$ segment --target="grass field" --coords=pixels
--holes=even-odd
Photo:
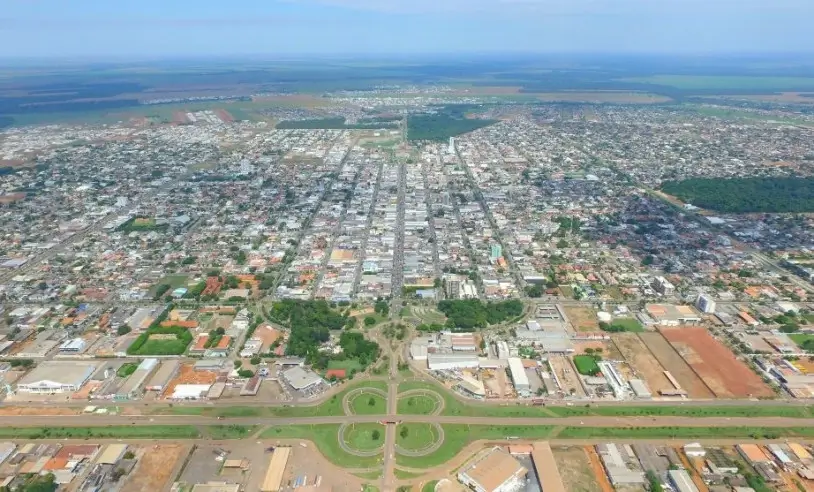
[[[789,338],[793,341],[802,349],[806,349],[805,345],[814,346],[814,335],[796,333],[798,334],[789,334]]]
[[[382,396],[372,393],[367,394],[358,394],[349,402],[354,415],[383,415],[387,413],[386,405],[386,401]]]
[[[425,474],[421,473],[413,473],[398,469],[394,469],[394,474],[398,479],[403,480],[408,480],[420,477]]]
[[[406,423],[398,425],[397,436],[396,441],[398,445],[407,450],[418,450],[425,449],[440,438],[436,429],[431,424],[413,423]]]
[[[658,416],[694,417],[773,417],[796,418],[814,418],[814,407],[808,406],[716,406],[681,406],[677,405],[663,406],[651,406],[624,406],[578,407],[550,406],[546,409],[559,417],[590,416]]]
[[[438,482],[438,480],[434,480],[424,484],[421,490],[421,492],[434,492],[436,486]]]
[[[173,426],[160,426],[112,426],[90,427],[20,427],[16,428],[6,427],[0,428],[0,438],[5,439],[77,439],[92,438],[99,439],[108,438],[131,439],[196,439],[201,437],[199,430],[194,426],[181,425]]]
[[[257,430],[257,426],[235,425],[217,425],[215,426],[209,426],[205,429],[210,438],[217,440],[234,439],[242,439],[251,436]]]
[[[408,467],[421,469],[435,467],[447,462],[455,456],[470,442],[481,439],[491,439],[500,440],[518,437],[533,439],[545,439],[551,435],[553,427],[547,426],[493,426],[443,425],[445,440],[438,450],[428,455],[417,457],[409,457],[396,454],[397,464]]]
[[[397,403],[397,413],[407,415],[430,415],[440,403],[433,397],[425,395],[410,395],[405,397],[400,397]]]
[[[755,76],[717,76],[695,75],[670,75],[665,74],[645,77],[626,78],[622,81],[649,83],[674,87],[679,89],[694,90],[736,89],[741,90],[774,91],[814,90],[814,78],[804,77],[777,77]]]
[[[339,447],[338,435],[339,425],[325,424],[323,425],[293,425],[278,427],[273,427],[264,431],[260,437],[264,439],[302,439],[312,441],[320,452],[330,461],[339,466],[347,468],[369,468],[381,465],[381,456],[367,457],[359,457],[347,453]]]
[[[383,425],[375,423],[362,423],[358,424],[352,424],[346,428],[342,437],[347,445],[354,449],[364,451],[373,450],[381,447],[384,443],[384,439],[385,429]]]
[[[809,437],[814,436],[814,428],[800,427],[778,428],[755,427],[601,427],[566,427],[556,433],[556,439],[670,439],[675,438],[698,439],[710,438],[755,439],[775,439],[783,437]]]
[[[596,375],[600,373],[600,369],[594,356],[588,355],[577,355],[573,357],[574,366],[575,365],[578,372],[583,375]]]
[[[346,375],[349,375],[353,370],[358,371],[362,370],[363,366],[355,359],[348,359],[343,361],[339,361],[333,360],[329,361],[327,368],[329,370],[339,369],[343,369],[346,371]]]
[[[138,364],[136,363],[126,363],[119,367],[116,373],[118,377],[125,378],[131,375],[137,370]]]
[[[414,389],[423,389],[435,391],[443,398],[445,406],[441,414],[449,416],[468,416],[491,417],[525,417],[544,416],[548,417],[553,416],[541,407],[534,407],[523,405],[512,405],[502,406],[479,404],[475,402],[470,404],[461,402],[447,391],[439,387],[429,383],[419,382],[404,382],[399,385],[399,392],[403,392]]]
[[[644,329],[641,323],[637,320],[633,318],[618,318],[611,321],[611,326],[615,328],[620,328],[624,331],[629,332],[643,332]]]

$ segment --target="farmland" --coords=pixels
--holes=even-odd
[[[691,398],[710,399],[714,397],[714,395],[702,380],[697,375],[670,343],[664,337],[661,333],[642,333],[638,335],[649,349],[661,366],[672,374],[684,390],[686,390]]]
[[[681,328],[662,328],[661,332],[713,392],[717,396],[723,398],[767,397],[774,396],[774,392],[751,370],[735,357],[733,353],[710,335],[703,327],[683,327]]]

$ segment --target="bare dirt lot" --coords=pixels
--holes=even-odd
[[[682,327],[680,328],[665,328],[659,329],[665,338],[674,346],[676,350],[717,396],[724,398],[766,397],[774,396],[773,391],[748,367],[736,358],[730,350],[711,336],[705,328],[699,327]]]
[[[51,416],[61,416],[76,415],[79,413],[78,409],[73,408],[36,406],[32,407],[18,407],[0,407],[0,416],[42,416],[46,415]]]
[[[654,394],[658,393],[661,390],[672,390],[673,386],[664,374],[664,369],[637,334],[633,333],[618,333],[612,335],[612,340],[624,358],[639,377],[644,379],[647,385]]]
[[[669,371],[691,398],[708,399],[714,398],[714,394],[696,374],[683,358],[678,353],[672,345],[659,333],[640,333],[638,336],[642,339],[659,363],[665,370]]]
[[[601,492],[601,488],[591,468],[589,458],[582,446],[570,446],[568,447],[562,447],[552,448],[555,460],[561,476],[563,480],[566,490],[577,492]]]
[[[174,479],[173,475],[181,460],[186,457],[189,450],[186,445],[176,444],[168,444],[143,447],[137,454],[139,461],[134,470],[129,474],[129,478],[122,488],[121,492],[150,492],[163,490],[169,481]]]
[[[589,307],[579,306],[566,306],[564,309],[566,315],[574,330],[580,332],[592,332],[599,331],[599,326],[595,311]]]
[[[559,356],[554,356],[549,358],[549,363],[552,369],[556,374],[563,386],[562,390],[566,395],[569,394],[571,389],[575,390],[574,395],[578,397],[584,397],[586,396],[578,375],[576,371],[567,357]]]
[[[215,111],[218,117],[222,121],[226,123],[229,123],[234,121],[234,117],[227,111],[223,109],[218,109]]]

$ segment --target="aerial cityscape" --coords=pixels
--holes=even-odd
[[[618,2],[617,11],[590,1],[462,2],[247,1],[233,17],[225,7],[201,1],[200,17],[188,18],[189,0],[170,6],[147,0],[136,9],[78,1],[73,12],[44,12],[26,2],[11,2],[0,36],[0,492],[814,492],[814,55],[809,26],[814,5],[787,0],[770,7],[747,0],[731,22],[722,5],[688,1],[699,10],[698,30],[716,22],[722,32],[697,37],[679,27],[689,15],[679,3]],[[585,35],[571,46],[561,30]]]

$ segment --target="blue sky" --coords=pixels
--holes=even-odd
[[[0,12],[0,57],[101,57],[258,54],[263,55],[515,52],[659,52],[678,53],[763,52],[814,52],[814,30],[810,26],[814,13],[814,0],[2,0]]]

